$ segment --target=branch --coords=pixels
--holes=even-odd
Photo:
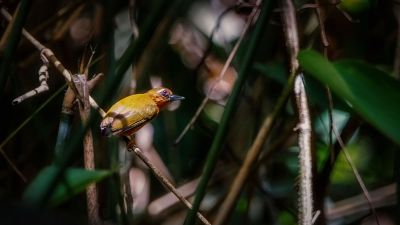
[[[372,202],[371,197],[367,188],[363,180],[353,162],[342,139],[341,138],[334,123],[333,124],[333,132],[335,135],[339,144],[341,147],[343,152],[344,152],[346,160],[350,166],[356,179],[359,184],[368,203],[370,209],[375,218],[377,225],[380,225],[379,219],[374,206]]]
[[[51,50],[47,48],[37,40],[24,29],[23,28],[22,33],[40,52],[59,70],[59,72],[65,77],[66,81],[70,88],[71,87],[73,91],[77,94],[77,91],[75,86],[73,82],[72,81],[72,76],[71,72],[64,67],[60,61],[59,61]],[[101,116],[104,117],[105,113],[98,105],[94,99],[90,96],[89,97],[89,101],[91,106],[95,109],[97,109]],[[1,13],[5,19],[6,18],[9,22],[12,18],[10,14],[3,8],[1,8]],[[81,100],[81,96],[77,95],[77,97]]]
[[[41,93],[49,90],[49,85],[48,87],[47,81],[49,77],[48,70],[48,59],[47,61],[46,57],[42,56],[41,58],[43,62],[43,64],[40,68],[38,74],[39,74],[39,78],[40,86],[20,96],[12,101],[13,106],[14,105],[18,104],[27,99],[35,96]]]
[[[0,152],[3,156],[4,158],[11,167],[15,172],[21,179],[24,183],[27,183],[27,178],[25,176],[22,172],[22,171],[18,169],[18,168],[14,163],[8,156],[2,148],[0,148]]]
[[[83,100],[84,101],[78,101],[80,115],[83,125],[87,124],[90,113],[89,92],[88,83],[85,74],[76,74],[72,77],[75,85]],[[102,223],[101,219],[99,217],[99,204],[98,200],[96,184],[94,183],[89,185],[86,189],[87,201],[87,205],[89,225],[98,225]],[[84,154],[84,161],[85,169],[90,170],[95,170],[95,160],[93,143],[93,139],[91,130],[89,129],[85,135],[83,140]]]
[[[298,74],[295,79],[294,84],[294,90],[298,114],[299,122],[295,129],[298,131],[299,161],[300,171],[299,200],[299,224],[304,225],[311,225],[313,222],[313,213],[312,164],[311,133],[312,129],[307,97],[304,84],[304,79],[302,74]],[[299,50],[299,45],[296,16],[296,11],[291,0],[284,0],[282,3],[282,19],[287,48],[290,59],[291,74],[296,74],[299,67],[299,64],[297,58]]]
[[[246,34],[256,15],[256,10],[254,10],[247,21],[238,40],[230,53],[223,67],[218,76],[218,78],[211,86],[207,92],[205,97],[203,100],[195,113],[188,124],[186,125],[184,129],[175,141],[175,145],[179,143],[183,137],[193,125],[206,105],[208,103],[210,94],[214,91],[214,89],[220,81],[221,82],[224,78],[225,74],[232,62],[232,61],[236,54],[238,49],[242,42],[244,37]],[[211,39],[214,33],[215,29],[214,29],[211,35]],[[201,62],[198,64],[200,65],[205,58],[203,58]],[[217,23],[216,27],[218,27],[220,23]],[[225,13],[221,14],[224,15]],[[229,11],[224,11],[227,12]]]
[[[193,209],[192,204],[181,195],[167,178],[165,178],[162,174],[151,162],[139,148],[135,147],[134,146],[133,150],[136,155],[149,167],[152,172],[161,183],[179,199],[188,209]],[[196,212],[197,216],[203,223],[207,225],[211,225],[211,224],[200,212]]]

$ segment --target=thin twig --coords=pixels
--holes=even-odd
[[[85,6],[84,4],[81,5],[76,7],[72,13],[61,26],[57,27],[56,32],[52,35],[52,39],[53,41],[57,41],[61,39],[68,31],[70,28],[72,23],[76,20],[77,20],[83,10],[84,10]]]
[[[56,57],[52,51],[43,45],[31,35],[29,33],[26,29],[22,29],[22,34],[46,57],[59,71],[64,77],[66,80],[69,86],[76,92],[76,88],[73,83],[71,77],[72,75],[70,71],[68,71]],[[104,110],[101,109],[96,102],[90,95],[89,98],[90,104],[93,108],[97,109],[101,116],[103,117],[105,114]],[[1,8],[1,13],[5,19],[6,18],[10,22],[12,18],[10,14],[3,8]],[[79,95],[76,96],[80,99]]]
[[[365,197],[363,193],[344,199],[338,201],[333,203],[331,207],[328,207],[327,212],[327,217],[330,222],[334,222],[336,220],[343,220],[343,218],[354,215],[358,215],[366,211],[370,211],[369,204],[365,199]],[[386,207],[393,206],[397,204],[396,200],[396,196],[398,192],[396,190],[396,182],[391,184],[377,188],[377,189],[370,191],[371,198],[374,205],[381,208]]]
[[[49,63],[45,56],[42,56],[41,58],[43,62],[43,64],[40,68],[38,74],[39,74],[39,78],[40,86],[30,91],[29,91],[13,100],[12,103],[14,105],[18,104],[27,99],[35,96],[41,93],[49,90],[49,85],[48,87],[47,81],[49,77],[48,70],[48,65]]]
[[[175,145],[179,143],[183,137],[193,125],[206,105],[208,103],[210,94],[213,92],[218,83],[222,81],[224,77],[226,72],[231,64],[232,61],[236,54],[238,49],[242,42],[244,37],[253,21],[257,10],[254,10],[247,21],[238,40],[229,55],[220,73],[219,74],[218,79],[212,84],[202,102],[193,116],[189,122],[185,127],[184,129],[175,141]]]
[[[400,1],[395,2],[393,8],[394,15],[396,19],[397,23],[397,39],[395,51],[394,60],[394,67],[393,69],[395,77],[397,77],[397,79],[400,79]]]
[[[333,131],[336,137],[338,142],[341,147],[343,152],[344,152],[346,160],[350,166],[356,179],[360,186],[367,201],[371,211],[375,218],[377,225],[380,225],[379,219],[376,212],[375,208],[373,204],[368,190],[363,180],[358,171],[351,158],[343,141],[340,136],[334,123],[333,124]]]
[[[378,225],[379,225],[379,220],[374,207],[371,200],[369,193],[360,175],[359,174],[357,169],[352,161],[350,156],[347,151],[344,147],[344,144],[342,140],[336,129],[335,124],[333,118],[333,101],[332,94],[328,86],[326,86],[326,90],[328,98],[329,108],[328,107],[329,121],[329,149],[332,155],[333,153],[332,146],[332,132],[334,132],[339,144],[342,148],[344,152],[347,161],[351,167],[356,178],[367,200],[371,210],[375,218]],[[320,27],[320,32],[322,43],[324,47],[324,56],[328,59],[328,53],[329,41],[328,41],[323,20],[323,10],[321,7],[317,7],[316,12],[318,19]],[[319,0],[316,0],[317,5],[319,5]],[[333,160],[333,157],[330,158]],[[333,161],[330,162],[333,163]]]
[[[315,0],[317,6],[315,9],[317,16],[320,28],[320,32],[321,40],[325,49],[326,48],[329,46],[329,42],[326,35],[325,29],[325,25],[323,17],[324,16],[324,12],[320,5],[320,1],[319,0]]]
[[[21,179],[24,183],[27,183],[27,178],[25,176],[12,161],[5,152],[2,148],[0,148],[0,152],[3,156],[4,158],[7,162],[12,168]]]
[[[328,135],[328,150],[330,154],[330,164],[333,165],[335,158],[335,152],[333,148],[333,108],[334,108],[333,104],[333,100],[331,91],[328,85],[325,85],[326,94],[328,99],[328,118],[329,122]],[[320,35],[323,47],[324,56],[328,59],[328,48],[330,44],[327,37],[324,20],[325,15],[325,11],[321,4],[319,0],[315,0],[317,6],[315,9],[316,16],[317,16],[320,28]],[[325,220],[324,209],[323,205],[324,203],[325,192],[323,192],[323,195],[316,196],[321,198],[316,198],[316,207],[320,207],[320,209],[323,213],[324,217],[321,219]],[[326,187],[322,187],[322,190],[326,190]]]
[[[319,210],[317,210],[313,217],[312,222],[312,224],[314,224],[316,220],[317,220],[321,213],[321,211]]]
[[[230,189],[225,199],[221,205],[220,209],[216,217],[215,222],[216,225],[220,225],[225,224],[229,214],[233,208],[234,204],[236,201],[252,169],[260,154],[265,141],[269,135],[272,128],[276,120],[288,97],[291,92],[293,84],[294,74],[295,73],[291,73],[287,83],[284,88],[272,113],[265,118],[261,127],[258,132],[256,137],[253,143],[247,153],[243,163],[237,175],[234,179]]]
[[[0,42],[0,51],[3,55],[4,50],[6,47],[6,45],[10,35],[11,35],[11,31],[13,26],[14,26],[15,22],[15,20],[10,20],[8,26],[7,25],[6,29],[2,35]],[[18,6],[15,12],[15,14],[18,10],[19,6]]]
[[[181,195],[167,178],[162,175],[162,174],[152,163],[139,148],[137,148],[137,147],[133,149],[134,153],[148,166],[152,172],[161,183],[179,199],[187,208],[192,209],[192,204]],[[196,212],[197,216],[204,224],[208,225],[212,224],[199,212]]]
[[[51,101],[60,93],[64,90],[65,86],[63,86],[58,90],[48,99],[31,114],[31,116],[24,121],[10,134],[1,142],[0,147],[0,153],[3,155],[7,162],[25,183],[27,180],[26,178],[6,154],[3,148],[24,126],[30,122],[33,117],[37,114]]]
[[[325,206],[325,199],[330,180],[331,174],[338,156],[342,148],[340,146],[336,141],[332,148],[332,153],[334,154],[329,155],[328,159],[326,159],[323,166],[318,175],[317,182],[318,192],[315,193],[316,197],[315,198],[315,207],[320,210],[321,210],[322,214],[321,219],[326,220],[325,211],[324,204]],[[341,131],[340,136],[344,143],[347,143],[358,129],[360,125],[360,121],[353,117],[351,117],[346,123]]]
[[[31,35],[29,33],[26,29],[23,28],[22,30],[22,34],[38,49],[40,50],[45,48],[45,46],[43,45],[38,41]],[[6,9],[2,8],[1,9],[1,13],[5,19],[9,22],[12,20],[12,16],[8,13]]]
[[[196,212],[199,207],[206,192],[207,186],[216,167],[218,157],[222,150],[234,110],[244,84],[250,72],[254,57],[257,47],[261,40],[262,33],[263,33],[272,9],[273,1],[264,1],[262,5],[258,0],[257,5],[252,11],[256,10],[260,15],[254,22],[255,22],[254,30],[249,38],[249,42],[247,46],[241,63],[241,67],[238,73],[238,77],[233,87],[231,95],[229,97],[216,134],[207,156],[206,164],[204,166],[199,184],[196,190],[195,199],[193,203],[194,210],[190,210],[187,214],[186,218],[185,225],[190,225],[195,224],[194,216],[194,212]],[[227,213],[223,217],[226,219],[234,204],[229,204],[227,208],[221,206],[220,211],[225,209]],[[234,182],[238,182],[238,186],[242,188],[247,176],[247,174],[242,181],[235,179]],[[232,193],[231,195],[237,199],[238,193]],[[253,149],[257,152],[254,154],[259,154],[259,149]],[[282,106],[280,101],[278,101],[277,106]],[[250,150],[246,157],[247,159],[250,154]],[[231,203],[235,203],[234,199]],[[219,211],[217,215],[220,215]]]
[[[330,44],[327,37],[324,20],[323,17],[325,12],[319,0],[315,0],[317,6],[318,5],[319,6],[315,8],[316,16],[317,16],[320,28],[320,35],[324,51],[324,55],[328,60],[328,48]],[[332,150],[333,144],[332,138],[333,122],[333,101],[332,94],[329,87],[326,84],[325,88],[328,99],[328,116],[329,120],[328,143],[328,148],[331,155],[331,159],[333,159],[333,148]]]
[[[262,147],[266,139],[269,134],[274,121],[276,117],[277,113],[273,113],[265,118],[264,122],[258,132],[256,138],[253,143],[251,147],[246,155],[245,159],[238,173],[234,179],[228,194],[221,205],[220,209],[217,214],[214,223],[216,225],[220,225],[225,224],[229,214],[231,211],[237,198],[243,187],[253,166],[257,159],[262,149]]]

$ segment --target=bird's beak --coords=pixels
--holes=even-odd
[[[185,99],[185,97],[176,95],[171,95],[170,97],[169,95],[169,100],[170,102],[174,101],[181,100]]]

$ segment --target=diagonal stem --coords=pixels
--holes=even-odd
[[[193,207],[191,203],[182,196],[167,178],[163,176],[161,172],[157,169],[139,148],[135,147],[133,150],[136,155],[150,168],[152,172],[161,183],[179,199],[187,208],[192,209],[193,209]],[[205,224],[207,225],[211,225],[211,224],[200,212],[196,212],[197,217]]]

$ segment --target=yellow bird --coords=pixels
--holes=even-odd
[[[128,139],[143,126],[157,116],[160,110],[170,102],[185,99],[182,96],[174,95],[170,89],[162,87],[158,87],[150,90],[145,93],[131,95],[120,100],[113,105],[111,107],[106,114],[101,123],[100,126],[101,133],[106,136],[116,135],[128,137]]]

